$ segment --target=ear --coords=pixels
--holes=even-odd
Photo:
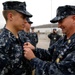
[[[75,20],[75,15],[74,16],[73,14],[72,19]]]
[[[8,14],[8,18],[11,22],[13,18],[13,15],[10,11]]]
[[[75,27],[75,15],[73,15],[72,18],[72,23]]]

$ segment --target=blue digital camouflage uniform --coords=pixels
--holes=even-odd
[[[19,36],[19,37],[23,43],[28,42],[30,42],[30,40],[27,33],[23,30],[21,32],[20,30],[18,34]]]
[[[28,36],[30,40],[32,45],[36,47],[36,46],[38,42],[38,37],[37,33],[34,32],[33,34],[32,32],[28,34]]]
[[[27,33],[23,30],[21,31],[19,31],[19,36],[21,40],[25,43],[26,42],[30,42],[32,45],[36,47],[36,45],[38,42],[38,35],[35,33],[29,33],[31,32]]]
[[[68,39],[66,39],[66,36],[62,37],[53,45],[47,50],[42,49],[38,48],[36,48],[35,52],[34,52],[36,56],[37,57],[33,59],[32,58],[31,63],[34,68],[36,68],[36,75],[75,75],[75,34],[74,34]]]
[[[32,70],[31,72],[30,68],[30,64],[28,60],[26,60],[23,56],[23,52],[22,43],[19,38],[18,40],[10,31],[5,28],[4,28],[0,34],[0,75],[31,75]]]

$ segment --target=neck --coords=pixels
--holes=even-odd
[[[12,32],[15,37],[18,38],[18,31],[17,31],[12,27],[8,26],[4,27],[9,30],[11,32]]]
[[[24,29],[25,32],[28,33],[31,31]]]

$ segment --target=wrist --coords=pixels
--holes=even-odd
[[[36,58],[36,56],[35,56],[31,58],[30,61]]]

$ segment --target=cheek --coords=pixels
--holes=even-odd
[[[17,18],[16,19],[15,17],[14,22],[20,24],[23,22],[21,19]]]
[[[71,28],[72,26],[72,24],[69,20],[66,24],[67,29],[68,28]]]
[[[29,29],[31,27],[29,24]]]
[[[27,28],[29,29],[31,27],[28,26]]]

